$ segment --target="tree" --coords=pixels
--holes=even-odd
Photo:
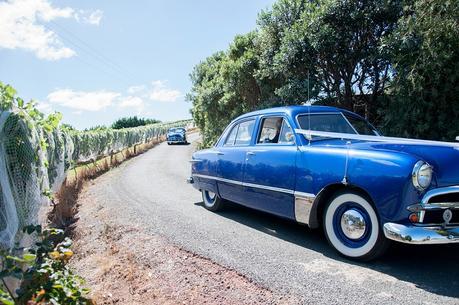
[[[299,23],[305,10],[315,6],[303,0],[281,0],[274,3],[271,10],[262,11],[258,17],[258,36],[256,40],[260,56],[260,65],[256,73],[256,77],[263,86],[265,94],[263,104],[269,106],[299,104],[307,101],[308,97],[315,98],[318,94],[318,87],[315,77],[315,54],[311,49],[310,43],[298,29]]]
[[[404,16],[400,19],[397,31],[386,41],[391,50],[394,77],[390,94],[393,98],[382,111],[385,117],[385,131],[390,134],[432,139],[454,140],[459,134],[459,99],[459,2],[454,0],[415,0],[405,9]]]
[[[232,119],[245,112],[259,108],[262,94],[261,89],[254,75],[255,71],[258,67],[258,57],[254,43],[256,32],[252,32],[245,35],[237,35],[227,51],[216,53],[197,65],[190,76],[193,84],[192,91],[187,95],[187,99],[193,102],[192,114],[195,122],[203,134],[204,142],[207,146],[215,142],[224,129]]]
[[[355,111],[358,105],[364,109],[363,114],[374,120],[378,100],[387,87],[390,74],[390,58],[382,45],[383,39],[394,30],[401,12],[401,5],[399,1],[380,0],[362,1],[353,0],[345,1],[332,1],[328,0],[314,1],[283,0],[276,3],[271,12],[265,12],[260,15],[260,44],[262,57],[260,75],[277,81],[276,95],[290,99],[297,96],[305,98],[308,91],[314,100]],[[310,85],[305,81],[310,79]]]
[[[216,53],[195,67],[191,76],[193,87],[187,98],[193,102],[193,117],[203,133],[204,145],[209,145],[216,140],[230,120],[245,112],[266,107],[296,104],[300,104],[309,100],[316,103],[336,106],[360,113],[378,126],[382,126],[391,134],[435,138],[450,138],[459,133],[457,128],[449,128],[448,123],[458,119],[458,56],[458,1],[424,0],[278,0],[270,10],[263,11],[259,14],[256,29],[248,34],[237,36],[226,51]],[[400,119],[400,111],[407,115]]]
[[[222,98],[224,94],[223,82],[221,80],[220,70],[222,65],[223,58],[226,56],[224,52],[218,52],[207,58],[202,62],[195,66],[190,76],[193,85],[190,93],[187,94],[187,100],[192,101],[193,107],[191,111],[194,121],[201,131],[203,138],[203,144],[207,146],[211,145],[213,141],[217,138],[224,127],[223,124],[228,121],[228,116],[224,109],[219,102]]]
[[[118,129],[134,127],[147,125],[150,124],[160,123],[160,121],[159,120],[151,119],[139,118],[136,116],[132,116],[134,117],[127,117],[121,118],[117,120],[113,123],[111,127],[114,129]]]

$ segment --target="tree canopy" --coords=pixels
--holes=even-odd
[[[161,121],[155,119],[139,118],[136,116],[132,116],[134,117],[127,117],[121,118],[117,120],[112,124],[111,128],[116,129],[121,129],[125,128],[142,126],[150,124],[160,123]]]
[[[389,93],[392,97],[389,104],[379,110],[385,114],[385,129],[391,134],[433,139],[454,140],[459,133],[459,1],[453,0],[420,0],[405,8],[403,16],[399,21],[397,30],[387,42],[390,48],[394,76]]]
[[[202,130],[205,145],[209,145],[216,140],[230,120],[245,112],[267,107],[311,102],[336,106],[354,111],[366,117],[389,134],[440,139],[451,139],[459,134],[459,126],[451,127],[449,121],[459,118],[458,87],[458,2],[453,0],[369,0],[365,1],[351,0],[278,0],[271,9],[260,12],[255,30],[247,34],[236,36],[227,50],[215,53],[196,66],[191,74],[192,88],[187,97],[193,104],[192,114],[197,126]],[[400,109],[409,113],[400,119]]]

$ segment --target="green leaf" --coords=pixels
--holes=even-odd
[[[26,263],[26,260],[23,259],[18,257],[12,256],[6,256],[7,259],[10,260],[21,263]]]
[[[15,96],[17,92],[16,91],[14,88],[9,85],[8,84],[5,88],[5,92],[8,96],[12,98],[13,97]]]
[[[2,304],[7,305],[15,305],[13,300],[10,298],[8,298],[0,296],[0,302],[2,302]]]
[[[36,256],[35,254],[27,253],[23,255],[23,259],[28,263],[32,263],[36,260]]]
[[[24,100],[21,98],[17,98],[16,100],[19,108],[23,108],[24,104]]]

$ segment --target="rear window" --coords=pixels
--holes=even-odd
[[[230,132],[226,139],[224,146],[230,146],[234,145],[235,140],[239,125],[235,125]]]
[[[243,145],[249,145],[251,141],[255,122],[255,120],[248,120],[235,125],[231,130],[226,139],[224,146]]]
[[[251,141],[254,126],[255,120],[249,120],[251,121],[246,121],[239,124],[239,128],[237,134],[235,142],[235,145],[249,145]]]

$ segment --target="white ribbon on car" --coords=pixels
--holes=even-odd
[[[304,135],[306,139],[311,140],[313,136],[328,138],[344,139],[349,140],[367,141],[376,142],[385,142],[393,144],[425,145],[440,146],[449,147],[459,149],[459,143],[438,141],[424,140],[404,138],[367,135],[352,134],[346,133],[342,133],[319,131],[310,130],[302,129],[295,129],[296,133]]]

